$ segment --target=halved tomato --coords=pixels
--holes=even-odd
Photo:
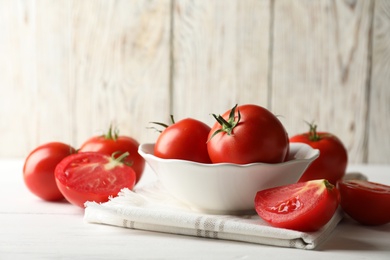
[[[97,152],[105,154],[109,156],[116,152],[121,152],[117,154],[128,152],[129,154],[124,160],[125,163],[130,165],[134,170],[136,174],[136,183],[140,180],[143,174],[145,166],[145,159],[138,154],[138,148],[139,144],[137,140],[130,136],[123,135],[119,135],[119,129],[113,129],[111,125],[108,131],[106,134],[98,136],[94,136],[84,142],[78,150],[78,152]]]
[[[340,204],[344,211],[352,218],[358,222],[365,225],[382,225],[390,222],[390,186],[378,183],[371,182],[363,180],[343,180],[338,183],[338,185],[340,192],[341,200]]]
[[[339,193],[336,187],[327,181],[322,179],[292,184],[268,189],[260,191],[256,194],[255,201],[255,208],[259,216],[273,226],[283,228],[296,230],[306,232],[316,231],[325,225],[333,216],[339,205]]]
[[[132,189],[135,185],[136,175],[133,169],[122,162],[123,159],[128,153],[123,154],[117,158],[111,157],[104,154],[93,152],[85,152],[68,156],[59,163],[55,169],[56,182],[59,189],[66,199],[71,203],[78,206],[83,207],[86,201],[107,202],[110,196],[116,196],[121,189],[126,188]]]

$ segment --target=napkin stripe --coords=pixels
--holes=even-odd
[[[123,225],[122,223],[123,227],[124,227],[132,229],[135,229],[134,224],[135,224],[134,221],[129,220],[127,219],[123,219]]]
[[[195,222],[196,236],[201,237],[201,233],[200,224],[202,218],[201,216],[197,218],[196,218]]]
[[[218,236],[219,232],[224,232],[224,227],[226,220],[218,221],[214,218],[201,216],[197,218],[196,217],[195,224],[196,236],[200,237],[213,238],[218,239],[219,237]],[[126,219],[123,219],[122,224],[123,227],[132,229],[136,229],[135,226],[135,221],[130,220]],[[218,226],[217,222],[219,222]]]
[[[224,228],[225,226],[226,220],[222,220],[220,223],[218,228],[218,232],[224,232]]]
[[[218,239],[220,233],[224,232],[224,229],[226,221],[225,219],[221,220],[215,218],[215,217],[200,216],[196,218],[194,223],[194,227],[196,231],[196,236],[200,237],[213,238]]]
[[[218,235],[216,231],[215,232],[216,221],[213,219],[209,218],[205,218],[204,224],[205,236],[206,237],[214,238],[218,238]]]

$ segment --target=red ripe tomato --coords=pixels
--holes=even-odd
[[[135,185],[136,175],[133,169],[122,162],[123,155],[117,158],[111,157],[101,153],[91,152],[86,152],[71,155],[65,158],[59,163],[55,169],[55,175],[57,186],[67,200],[71,203],[78,206],[83,207],[86,201],[107,202],[110,196],[116,196],[121,189],[126,188],[132,189]],[[123,154],[128,156],[128,153]]]
[[[179,159],[192,161],[202,163],[210,163],[210,159],[207,150],[207,138],[210,130],[209,126],[202,122],[191,118],[187,118],[176,122],[175,122],[162,131],[158,138],[154,147],[154,155],[160,158],[169,159]]]
[[[58,163],[64,158],[71,154],[75,153],[75,149],[69,145],[58,142],[50,142],[34,149],[28,156],[25,161],[23,169],[23,175],[25,184],[32,193],[41,198],[48,201],[58,201],[64,199],[55,182],[54,171]]]
[[[279,163],[285,160],[289,147],[289,142],[287,133],[284,127],[277,117],[265,108],[255,105],[249,104],[236,107],[226,112],[221,116],[213,115],[217,121],[212,128],[209,134],[207,146],[209,155],[213,163],[228,163],[245,164],[258,162],[269,163]]]
[[[310,125],[310,132],[297,135],[290,138],[290,142],[298,142],[305,143],[320,151],[320,155],[305,171],[299,181],[303,182],[316,179],[326,179],[330,182],[335,185],[339,179],[341,179],[345,174],[348,158],[347,151],[342,142],[334,135],[327,132],[316,132],[317,125]]]
[[[340,204],[344,211],[352,218],[358,222],[365,225],[382,225],[390,222],[390,186],[372,182],[360,180],[343,180],[338,182],[338,188],[339,186],[341,200]]]
[[[276,227],[296,230],[306,232],[310,232],[318,230],[326,224],[331,219],[339,205],[339,193],[336,187],[326,180],[312,180],[314,181],[302,182],[273,188],[260,191],[256,194],[255,201],[255,207],[257,214],[271,225]]]
[[[133,138],[128,136],[119,136],[118,131],[113,132],[111,125],[108,132],[106,135],[96,136],[89,139],[80,146],[79,152],[97,152],[105,154],[110,156],[114,153],[118,152],[118,154],[128,152],[129,156],[123,161],[130,165],[134,170],[136,174],[136,184],[142,176],[145,166],[145,160],[139,155],[138,150],[139,143]]]

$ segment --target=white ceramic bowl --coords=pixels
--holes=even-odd
[[[283,163],[275,164],[256,163],[241,165],[227,163],[209,164],[205,164],[182,160],[172,159],[162,159],[154,156],[154,144],[141,144],[138,151],[141,155],[151,167],[166,190],[177,199],[189,205],[193,210],[213,214],[247,214],[254,211],[254,199],[257,191],[273,187],[294,183],[300,178],[304,171],[319,155],[319,151],[303,143],[292,143],[290,146],[289,161]]]

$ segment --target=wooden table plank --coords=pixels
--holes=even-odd
[[[167,114],[169,110],[169,76],[170,62],[169,58],[170,42],[170,1],[141,1],[136,4],[131,1],[91,1],[74,1],[71,8],[72,14],[71,22],[73,50],[71,54],[72,78],[71,85],[72,101],[75,108],[72,112],[73,130],[72,137],[75,143],[80,143],[94,133],[105,131],[110,123],[114,123],[121,129],[121,133],[130,135],[142,142],[155,139],[155,132],[146,129],[150,121],[158,120]]]
[[[268,63],[270,8],[269,1],[259,1],[255,0],[245,1],[175,1],[174,11],[173,32],[174,39],[173,46],[173,68],[172,111],[177,118],[194,117],[211,124],[215,122],[210,113],[221,114],[231,108],[237,103],[255,103],[267,106],[268,90]]]
[[[368,128],[368,147],[367,156],[368,162],[377,163],[389,160],[390,148],[390,140],[385,133],[390,133],[390,46],[390,2],[385,0],[376,0],[375,7],[374,25],[373,32],[373,40],[372,69],[371,86]]]
[[[372,13],[373,1],[356,1],[352,2],[338,1],[299,1],[277,0],[275,4],[275,11],[272,80],[272,101],[271,108],[274,113],[281,115],[281,119],[291,135],[308,131],[308,127],[304,121],[310,122],[315,121],[318,125],[318,130],[328,131],[339,137],[345,144],[349,152],[351,162],[362,162],[365,153],[367,117],[368,104],[367,99],[368,94],[367,83],[370,76],[369,67],[370,43],[369,39],[372,26]]]

